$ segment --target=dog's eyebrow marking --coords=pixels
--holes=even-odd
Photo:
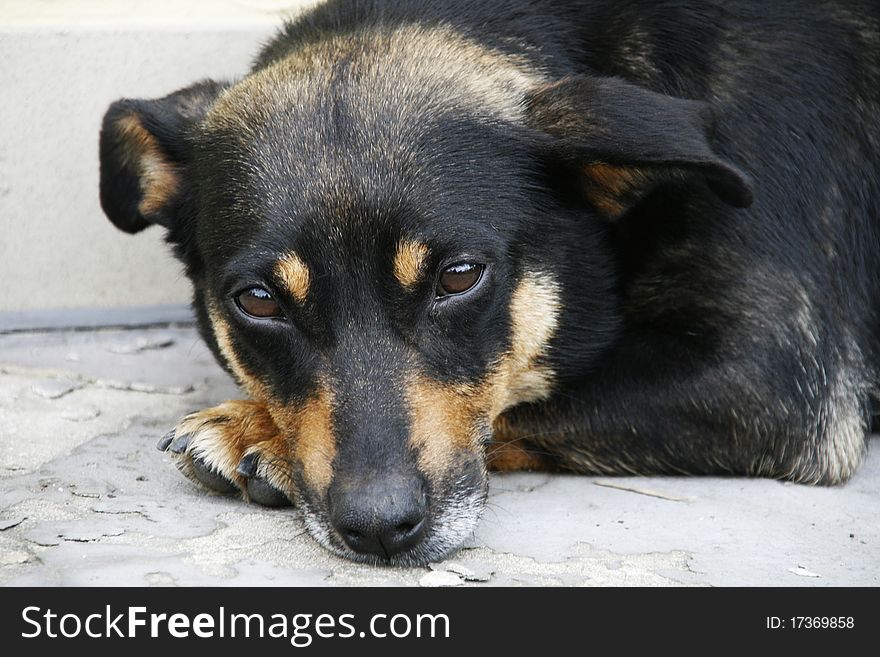
[[[297,254],[290,252],[278,261],[275,270],[276,275],[285,287],[293,296],[298,302],[302,303],[306,300],[309,290],[311,282],[311,273],[308,267],[305,263]]]
[[[419,282],[429,249],[424,243],[408,240],[402,240],[398,243],[394,261],[394,275],[401,285],[406,288],[412,287]]]

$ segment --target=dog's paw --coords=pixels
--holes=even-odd
[[[161,439],[156,447],[170,455],[177,468],[190,479],[220,493],[239,493],[246,499],[265,506],[289,506],[295,498],[287,443],[262,405],[251,401],[230,401],[213,408],[203,410],[185,417],[175,428]]]

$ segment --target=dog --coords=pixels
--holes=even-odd
[[[487,470],[760,476],[828,486],[848,480],[865,454],[877,384],[880,278],[880,11],[875,3],[559,0],[541,3],[518,0],[330,0],[287,22],[241,80],[199,82],[160,99],[115,101],[104,116],[100,139],[100,199],[112,224],[129,234],[159,224],[193,284],[196,320],[209,347],[249,397],[187,415],[159,444],[190,479],[271,507],[295,504],[314,538],[341,557],[378,564],[413,565],[444,558],[472,534],[487,497]]]

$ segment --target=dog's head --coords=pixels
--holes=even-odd
[[[194,284],[196,309],[210,343],[245,389],[268,406],[276,423],[290,438],[291,468],[300,492],[299,504],[316,539],[347,557],[409,563],[438,558],[459,545],[472,530],[484,504],[487,483],[485,451],[496,419],[512,405],[547,400],[567,373],[580,371],[613,340],[620,320],[609,225],[661,185],[707,184],[728,203],[746,204],[750,192],[741,173],[715,156],[707,143],[705,109],[700,104],[661,96],[613,79],[578,77],[553,82],[529,61],[487,49],[444,29],[403,28],[319,39],[293,48],[236,84],[200,83],[159,100],[115,102],[105,117],[101,143],[103,209],[117,226],[132,233],[154,223],[165,227]]]

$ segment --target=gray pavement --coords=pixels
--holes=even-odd
[[[206,492],[184,479],[154,444],[183,414],[240,395],[190,327],[0,334],[0,585],[410,585],[433,586],[508,585],[680,585],[877,586],[880,582],[880,447],[875,438],[867,461],[848,484],[834,488],[809,487],[766,480],[732,478],[630,477],[621,478],[528,474],[492,476],[489,507],[467,546],[446,561],[425,568],[393,569],[363,566],[337,559],[313,542],[292,510],[270,510]]]

